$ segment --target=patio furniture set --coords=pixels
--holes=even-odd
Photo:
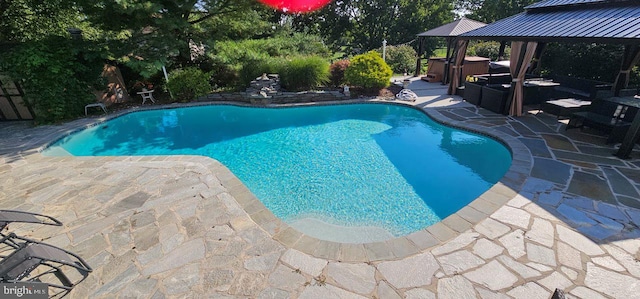
[[[31,239],[20,236],[13,232],[5,233],[4,231],[10,223],[22,223],[57,226],[62,226],[61,222],[50,216],[28,212],[11,210],[0,210],[0,283],[18,285],[22,283],[30,283],[34,290],[41,290],[45,293],[33,294],[34,295],[45,295],[51,298],[61,298],[68,294],[74,287],[87,278],[92,269],[80,256],[58,247]]]
[[[633,97],[637,94],[637,89],[624,89],[620,91],[619,96],[615,98],[611,89],[612,85],[604,82],[561,76],[553,76],[549,78],[529,78],[525,80],[524,99],[524,105],[538,105],[540,110],[546,113],[555,115],[559,118],[569,118],[566,129],[588,127],[607,133],[606,143],[622,142],[630,128],[640,106],[640,98]],[[475,82],[465,82],[464,93],[463,97],[467,102],[499,114],[508,114],[510,103],[511,74],[505,73],[504,74],[478,75],[474,76]]]

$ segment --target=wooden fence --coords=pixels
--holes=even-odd
[[[24,103],[24,93],[18,84],[6,76],[0,75],[0,121],[15,120],[30,120],[34,118],[34,112]]]

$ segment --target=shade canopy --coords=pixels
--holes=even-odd
[[[421,57],[423,50],[423,45],[425,37],[442,37],[446,38],[447,49],[445,58],[447,62],[444,66],[444,72],[443,83],[448,81],[448,65],[450,58],[450,48],[452,47],[454,40],[461,34],[484,26],[487,24],[463,17],[460,19],[455,21],[424,32],[417,35],[419,42],[418,56],[416,65],[415,76],[419,76],[421,67]]]
[[[472,30],[485,26],[486,24],[481,22],[469,19],[464,17],[460,19],[455,21],[421,33],[416,36],[421,37],[455,37]]]
[[[638,1],[632,0],[548,0],[536,3],[525,8],[525,12],[500,20],[483,27],[461,34],[458,38],[465,39],[478,39],[508,41],[517,41],[597,43],[640,44],[640,6]]]

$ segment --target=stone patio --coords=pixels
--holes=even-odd
[[[502,181],[470,205],[440,223],[405,237],[377,243],[355,244],[326,242],[305,236],[274,217],[223,165],[209,158],[192,156],[116,157],[43,157],[38,151],[44,145],[79,128],[93,124],[102,118],[86,118],[58,126],[31,127],[28,123],[14,122],[0,123],[0,207],[38,212],[54,216],[64,223],[64,227],[46,227],[30,225],[9,225],[12,231],[57,245],[79,254],[94,268],[94,272],[71,292],[70,298],[525,298],[549,298],[556,288],[563,289],[569,298],[631,298],[640,294],[640,194],[640,153],[634,152],[631,160],[620,160],[611,155],[615,147],[604,145],[604,138],[576,130],[564,131],[563,124],[543,113],[516,118],[493,114],[446,95],[446,86],[414,80],[409,87],[421,97],[411,104],[424,109],[439,121],[496,135],[514,151],[514,165]]]

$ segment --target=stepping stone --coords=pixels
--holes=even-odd
[[[569,192],[612,204],[616,204],[616,200],[607,183],[607,181],[591,174],[579,171],[575,171],[572,178],[567,191]]]
[[[564,185],[569,181],[570,175],[571,166],[564,163],[549,159],[534,157],[534,163],[533,167],[531,171],[531,176],[542,179],[550,181],[555,183]],[[542,189],[537,191],[543,191]]]
[[[292,268],[301,270],[303,272],[315,277],[320,275],[322,273],[322,269],[327,265],[327,261],[323,259],[319,259],[308,255],[294,249],[289,249],[282,255],[281,260],[291,266]]]
[[[530,243],[526,243],[527,253],[527,258],[531,261],[554,267],[556,266],[555,252],[551,249],[541,246]]]
[[[552,151],[557,159],[564,159],[583,162],[586,162],[594,164],[600,164],[616,166],[625,166],[625,163],[617,159],[613,158],[606,158],[611,156],[610,154],[606,157],[595,156],[591,155],[578,153],[559,150],[552,150]]]
[[[542,204],[553,206],[557,206],[560,201],[561,201],[563,197],[563,193],[558,191],[551,191],[553,192],[548,192],[542,193],[539,195],[538,202]]]
[[[463,276],[472,281],[482,285],[494,291],[497,291],[506,288],[511,288],[519,279],[515,276],[507,269],[498,262],[494,260],[478,269],[464,274]]]
[[[522,136],[526,136],[535,137],[538,135],[532,131],[528,128],[519,122],[515,121],[510,122],[509,123],[514,129],[514,130]]]
[[[470,252],[465,250],[461,250],[450,254],[438,257],[437,258],[441,265],[444,272],[448,275],[452,275],[461,273],[469,269],[474,268],[485,263],[485,261],[474,255]]]
[[[422,254],[396,261],[381,262],[377,267],[377,268],[390,284],[399,289],[413,287],[418,287],[431,284],[432,278],[436,271],[441,268],[432,254],[427,252]]]
[[[534,282],[530,282],[516,288],[506,293],[516,299],[544,298],[550,298],[551,293],[547,291],[543,288]]]
[[[614,193],[623,195],[628,196],[634,198],[638,198],[640,197],[634,186],[629,182],[628,178],[622,175],[613,168],[606,167],[602,167],[603,170],[614,192]]]
[[[554,133],[547,125],[542,122],[536,117],[523,116],[523,117],[518,118],[518,122],[519,121],[535,132],[540,133]]]
[[[471,298],[475,298],[475,293],[474,288],[471,282],[460,275],[459,275],[448,278],[443,278],[438,281],[437,291],[439,299],[448,299]]]
[[[366,297],[344,290],[328,284],[320,286],[311,284],[304,289],[298,298],[301,299],[306,299],[329,298],[345,298],[362,299],[366,299]]]
[[[545,142],[539,139],[525,138],[520,138],[519,140],[528,147],[530,151],[533,156],[548,158],[552,158],[552,156]]]
[[[632,181],[636,182],[640,182],[640,170],[625,168],[619,167],[621,168],[615,168],[619,171],[626,177]]]
[[[511,127],[505,126],[502,126],[494,128],[499,131],[507,134],[514,137],[519,137],[520,135],[514,131]]]
[[[631,298],[640,293],[640,280],[632,277],[598,267],[591,263],[587,263],[587,271],[585,279],[585,285],[592,289],[616,298]]]
[[[517,209],[509,206],[504,206],[499,209],[492,215],[490,217],[504,223],[510,224],[524,229],[528,228],[531,215],[527,212],[521,209]]]
[[[525,233],[525,237],[530,240],[538,243],[543,245],[547,247],[552,247],[554,243],[555,232],[553,226],[549,221],[539,218],[535,218],[532,226],[530,230]]]
[[[341,287],[353,292],[365,295],[373,291],[376,285],[375,272],[375,267],[365,264],[334,263],[330,263],[327,267],[327,276],[335,281]]]
[[[473,247],[473,252],[477,255],[486,260],[492,258],[501,254],[504,250],[504,248],[486,239],[479,239]]]
[[[564,136],[556,134],[540,134],[540,135],[546,142],[546,143],[550,148],[576,152],[578,151],[574,145],[569,141],[569,139]]]
[[[412,289],[405,292],[405,299],[436,299],[436,295],[429,291],[424,289],[416,288],[417,289]]]
[[[621,231],[617,231],[609,229],[600,225],[593,225],[595,226],[579,227],[578,229],[581,233],[590,238],[597,240],[604,240],[619,233]]]
[[[499,240],[507,250],[509,254],[514,258],[517,259],[526,254],[524,242],[524,236],[522,230],[517,230],[504,236],[499,239]]]
[[[585,213],[565,204],[561,204],[556,210],[561,214],[568,220],[572,223],[583,226],[587,226],[599,224],[596,221],[588,217]]]
[[[556,225],[556,229],[560,240],[570,245],[574,248],[585,253],[590,256],[594,256],[604,254],[604,251],[595,243],[591,240],[581,234],[560,225]]]

